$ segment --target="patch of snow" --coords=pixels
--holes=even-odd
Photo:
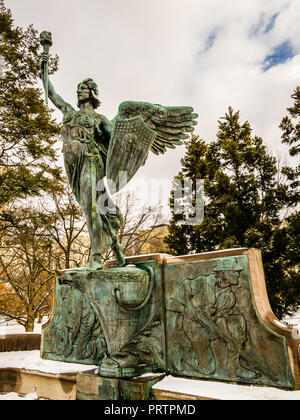
[[[146,373],[139,376],[135,377],[136,379],[139,378],[155,377],[158,377],[164,375],[164,373],[162,372],[157,372],[155,373]]]
[[[152,387],[155,390],[161,390],[180,393],[197,396],[222,400],[296,400],[300,401],[300,391],[287,391],[270,387],[238,385],[220,382],[196,380],[167,376]]]
[[[283,320],[289,324],[295,325],[299,325],[300,328],[300,310],[299,310],[296,312],[291,316],[285,316]]]
[[[279,326],[283,328],[287,328],[289,327],[285,324],[276,319],[274,319],[274,322]]]
[[[40,350],[33,350],[31,351],[24,351],[4,352],[0,352],[0,368],[14,368],[32,370],[40,371],[41,372],[57,374],[62,373],[75,373],[89,370],[98,368],[94,365],[79,364],[55,361],[49,360],[45,360],[40,357]]]

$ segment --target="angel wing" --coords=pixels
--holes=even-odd
[[[194,130],[194,126],[198,124],[196,120],[198,114],[194,113],[192,107],[185,106],[179,107],[164,106],[157,104],[142,102],[127,101],[120,104],[117,117],[124,118],[130,118],[140,115],[148,126],[150,128],[156,132],[156,137],[151,146],[150,149],[153,153],[157,155],[165,153],[168,147],[174,149],[178,145],[183,144],[183,140],[189,138],[189,134]]]

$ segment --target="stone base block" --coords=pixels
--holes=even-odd
[[[76,400],[76,374],[67,374],[63,373],[59,374],[22,369],[10,368],[4,369],[3,367],[0,371],[0,392],[6,393],[15,392],[19,394],[24,395],[34,392],[36,392],[39,399],[60,400]]]
[[[76,387],[76,399],[79,400],[148,400],[153,398],[151,392],[152,386],[161,380],[165,376],[164,374],[148,375],[145,377],[132,378],[127,380],[123,379],[107,378],[101,377],[95,374],[94,370],[92,371],[77,374]]]
[[[167,376],[159,382],[153,385],[152,390],[152,394],[156,400],[243,400],[275,400],[296,401],[300,401],[300,391],[279,389],[274,387],[249,386],[230,383],[212,381],[181,378],[169,376]]]

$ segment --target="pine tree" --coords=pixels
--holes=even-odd
[[[17,198],[24,198],[38,194],[47,189],[51,182],[60,175],[60,170],[53,165],[56,159],[55,144],[60,128],[51,118],[51,114],[44,105],[41,90],[36,86],[39,78],[39,64],[40,44],[37,32],[31,25],[26,29],[13,26],[13,20],[10,10],[5,7],[3,0],[0,0],[0,208]],[[57,66],[57,57],[51,60],[50,68],[54,71]]]
[[[276,159],[269,154],[261,138],[253,135],[249,121],[241,124],[238,112],[234,112],[231,107],[225,116],[219,120],[219,129],[216,140],[208,144],[194,135],[187,145],[186,155],[182,160],[182,168],[176,179],[191,178],[195,184],[196,179],[204,179],[205,203],[204,218],[201,224],[195,226],[185,225],[186,215],[174,214],[174,195],[170,200],[172,215],[169,227],[169,234],[166,239],[170,252],[176,255],[241,247],[254,247],[262,250],[263,260],[270,302],[275,313],[280,317],[295,310],[300,301],[299,276],[295,273],[296,255],[292,256],[292,250],[295,245],[293,234],[299,234],[296,219],[281,221],[281,210],[286,204],[286,187],[278,183],[278,171]]]
[[[37,31],[31,25],[26,29],[14,26],[11,11],[5,7],[4,1],[0,0],[0,246],[0,281],[10,285],[0,297],[0,312],[9,318],[13,317],[26,326],[26,330],[32,330],[35,316],[48,308],[48,299],[51,288],[51,276],[41,265],[41,261],[46,264],[48,260],[43,260],[49,249],[43,245],[48,242],[41,237],[40,221],[36,212],[30,205],[30,199],[48,192],[61,180],[61,170],[56,164],[56,143],[60,128],[51,117],[51,111],[45,107],[42,92],[37,86],[39,78],[39,69],[40,43]],[[54,72],[57,67],[57,56],[50,61],[49,69]],[[21,199],[26,199],[26,209],[22,207]]]

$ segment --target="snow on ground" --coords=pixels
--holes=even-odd
[[[154,385],[153,389],[169,391],[223,400],[300,400],[300,391],[287,391],[275,388],[258,386],[237,385],[213,381],[192,380],[183,378],[176,378],[172,376],[166,376],[163,380]],[[97,370],[97,366],[93,365],[88,365],[68,363],[40,359],[40,353],[37,349],[33,351],[7,352],[0,353],[0,368],[15,368],[24,369],[56,374],[63,373],[75,373],[94,369]],[[5,395],[12,399],[18,399],[17,395]],[[29,396],[28,399],[34,399]]]
[[[0,368],[15,368],[33,370],[49,373],[74,373],[93,369],[98,367],[96,366],[88,365],[53,361],[49,360],[45,360],[40,357],[40,350],[34,350],[31,351],[0,352]],[[15,322],[10,322],[9,325],[0,325],[0,338],[4,339],[6,335],[15,334],[32,334],[30,333],[26,333],[24,327]],[[48,320],[45,318],[42,323],[35,323],[34,334],[41,333],[42,325]]]
[[[217,399],[224,400],[300,400],[300,391],[287,391],[275,388],[258,386],[237,385],[213,381],[192,380],[183,378],[179,378],[171,376],[166,376],[164,379],[153,386],[153,390],[160,390],[169,391],[191,395]]]
[[[61,362],[49,360],[45,360],[40,357],[40,350],[33,350],[31,351],[24,351],[4,352],[0,352],[0,368],[14,368],[32,370],[48,373],[58,374],[61,373],[74,373],[81,372],[94,369],[96,370],[98,366],[91,365],[72,363]]]
[[[183,378],[177,378],[170,376],[166,376],[163,380],[154,385],[153,389],[170,391],[211,398],[229,400],[300,400],[300,391],[287,391],[275,388],[267,387],[237,385],[219,382],[211,381],[191,380]],[[15,368],[33,370],[48,373],[58,374],[61,373],[75,373],[93,369],[97,370],[97,366],[71,363],[60,362],[41,359],[39,350],[31,351],[7,352],[0,352],[0,368]],[[0,324],[0,339],[9,334],[31,334],[25,332],[24,327],[16,323],[11,323],[7,325]],[[37,400],[38,398],[35,392],[34,392],[23,397],[14,392],[0,395],[0,400]],[[300,311],[294,316],[284,320],[290,324],[300,327]],[[42,324],[35,323],[34,333],[41,333]],[[43,324],[47,321],[43,319]]]
[[[5,393],[1,394],[0,392],[0,400],[38,400],[38,396],[36,392],[30,393],[24,396],[18,394],[14,392],[9,392],[11,393]]]
[[[284,321],[291,325],[298,327],[300,330],[300,310],[297,311],[297,312],[292,315],[294,316],[286,316],[284,319]]]

